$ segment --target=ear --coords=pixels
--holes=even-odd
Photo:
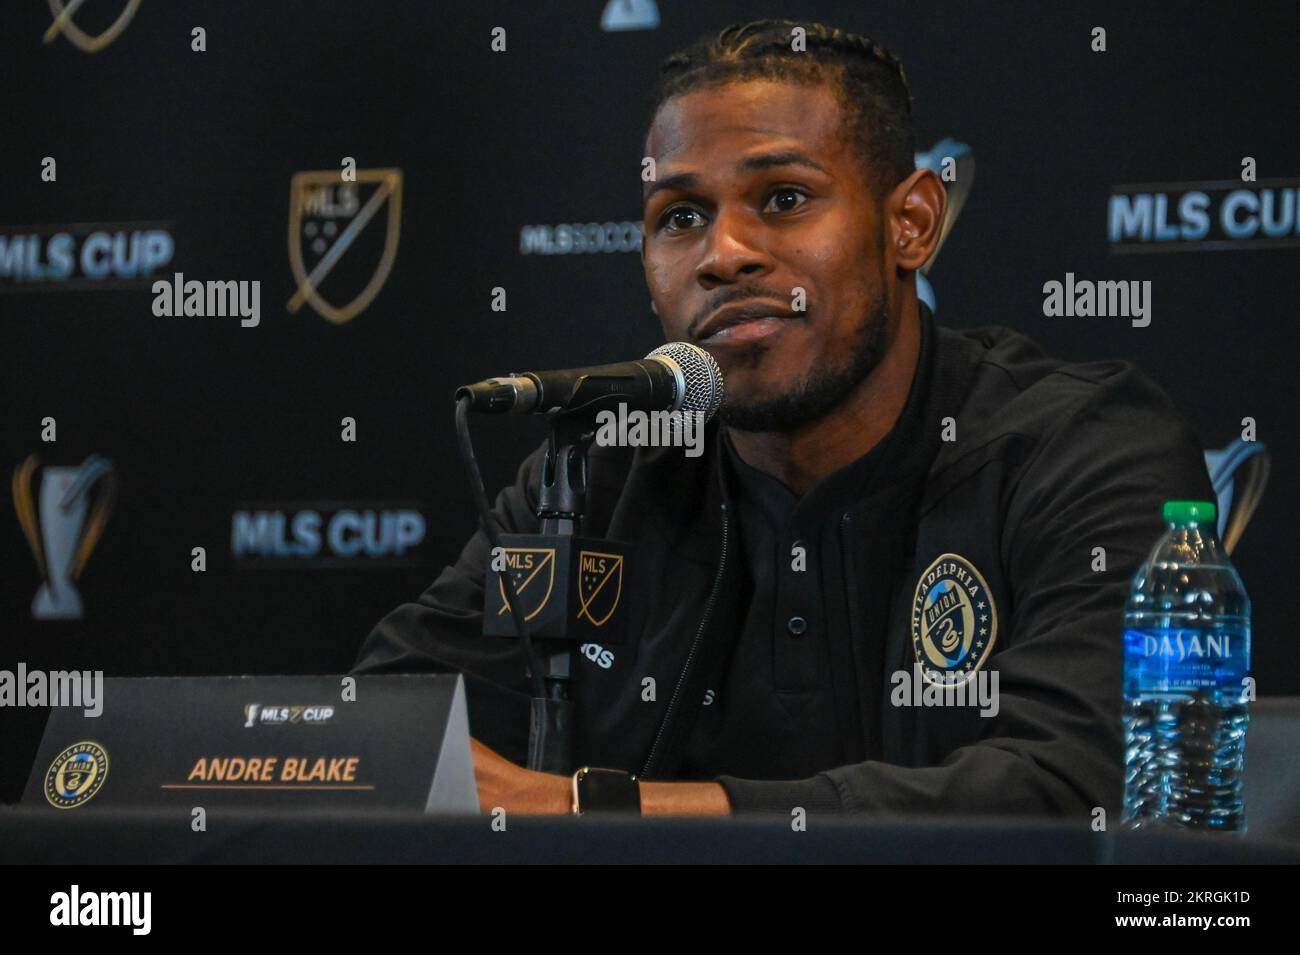
[[[901,271],[918,271],[935,251],[940,241],[947,203],[946,190],[937,175],[929,169],[917,169],[895,187],[885,201],[890,249],[895,266]]]

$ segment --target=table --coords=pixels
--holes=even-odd
[[[1231,834],[1128,832],[1095,833],[1076,825],[1026,819],[809,816],[806,831],[796,831],[780,817],[636,819],[509,816],[504,831],[493,831],[490,816],[438,817],[409,813],[208,809],[205,832],[193,832],[189,812],[146,810],[57,811],[42,808],[0,807],[0,863],[38,864],[243,863],[510,863],[533,862],[598,863],[852,863],[1295,864],[1300,862],[1300,843],[1278,838]]]

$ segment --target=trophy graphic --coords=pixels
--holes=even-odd
[[[81,598],[73,583],[80,575],[103,530],[116,495],[117,481],[110,461],[98,455],[89,456],[79,467],[55,466],[40,468],[38,455],[31,455],[14,471],[13,496],[18,519],[44,580],[32,603],[33,617],[38,620],[61,620],[80,619],[83,611]],[[40,476],[37,506],[33,507],[33,477],[39,471]],[[97,483],[101,489],[92,502],[91,493]]]
[[[947,137],[927,152],[915,153],[915,162],[918,168],[930,169],[939,175],[944,182],[948,201],[938,243],[934,251],[917,276],[917,294],[919,299],[928,305],[932,313],[936,311],[935,296],[927,276],[953,227],[968,196],[973,182],[975,170],[975,160],[970,146]],[[944,167],[946,158],[952,160],[947,176]]]

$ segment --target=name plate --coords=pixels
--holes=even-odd
[[[432,813],[477,813],[479,809],[471,753],[463,679],[460,675],[246,676],[187,678],[105,678],[102,714],[89,718],[79,707],[52,710],[23,798],[24,804],[61,810],[155,806],[194,807],[239,805],[313,809],[365,808],[414,809]]]

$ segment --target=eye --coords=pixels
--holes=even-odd
[[[687,206],[675,206],[667,210],[660,218],[660,226],[670,232],[690,230],[689,218],[684,220],[677,217],[694,215],[702,219],[698,209]]]
[[[772,204],[772,200],[788,199],[790,197],[799,197],[800,200],[792,205],[786,204],[781,208],[774,210],[780,212],[788,212],[798,208],[807,201],[808,197],[806,193],[799,189],[789,187],[776,189],[772,194],[772,198],[769,202],[769,208]]]

